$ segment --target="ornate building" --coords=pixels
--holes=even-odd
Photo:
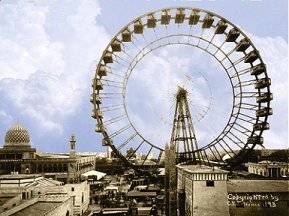
[[[18,173],[35,174],[43,174],[44,176],[53,178],[53,179],[61,181],[65,183],[79,181],[80,175],[95,168],[95,154],[91,153],[85,154],[76,154],[75,147],[76,140],[74,135],[71,136],[70,143],[70,150],[69,154],[65,154],[45,153],[38,151],[30,146],[30,136],[27,130],[18,122],[6,132],[5,139],[5,143],[1,149],[0,147],[0,174]]]

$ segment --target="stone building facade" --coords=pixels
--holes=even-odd
[[[224,216],[229,215],[229,209],[227,203],[227,188],[228,172],[220,169],[208,167],[203,165],[177,165],[178,177],[178,207],[180,215],[189,216],[193,215],[212,216]]]
[[[266,161],[262,161],[258,163],[254,163],[250,162],[245,165],[248,167],[248,172],[263,176],[265,177],[276,178],[284,177],[289,174],[289,163],[282,162]]]
[[[41,174],[47,177],[67,183],[76,182],[80,180],[80,175],[88,171],[95,169],[95,164],[96,154],[76,154],[75,147],[76,140],[74,135],[71,136],[70,143],[70,152],[67,154],[60,154],[46,153],[38,151],[30,146],[30,136],[28,131],[18,122],[6,132],[5,139],[5,143],[1,149],[0,147],[0,174],[20,173],[23,174]]]

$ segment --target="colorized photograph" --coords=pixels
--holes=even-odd
[[[128,216],[287,216],[289,212],[289,157],[288,134],[288,0],[282,0],[58,0],[0,0],[0,212],[0,216],[96,216],[105,215]]]

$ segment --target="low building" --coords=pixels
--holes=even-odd
[[[34,198],[38,196],[37,188],[41,188],[58,186],[62,185],[62,183],[51,179],[47,179],[40,175],[22,174],[12,175],[0,175],[0,201],[1,205],[0,209],[0,213],[15,207],[22,203],[26,201]]]
[[[25,210],[27,213],[33,210],[33,208],[42,208],[41,212],[39,212],[39,216],[45,213],[47,215],[82,215],[88,209],[90,193],[89,192],[89,184],[85,181],[78,183],[62,185],[63,183],[51,179],[47,179],[40,175],[19,174],[17,175],[10,175],[0,176],[0,203],[2,203],[0,210],[0,215],[32,215],[30,214],[22,214],[24,209],[28,208],[31,210]],[[57,207],[61,208],[66,211],[62,211]],[[61,214],[56,213],[60,210]],[[52,214],[49,212],[55,212]]]
[[[76,154],[75,147],[76,140],[74,135],[71,136],[70,143],[70,152],[67,154],[60,154],[46,153],[38,151],[30,146],[30,136],[28,131],[18,122],[6,132],[5,139],[5,143],[1,149],[0,147],[0,175],[13,173],[30,174],[40,174],[44,175],[48,178],[52,178],[66,183],[70,182],[70,183],[79,181],[82,173],[95,169],[95,163],[96,155],[92,153],[82,154]]]
[[[177,188],[178,196],[178,204],[179,214],[187,216],[195,215],[210,216],[224,216],[229,215],[229,209],[227,203],[227,189],[228,171],[223,170],[215,168],[208,167],[203,165],[178,165],[177,168],[178,184]]]
[[[260,161],[262,162],[254,163],[250,162],[245,165],[248,167],[248,172],[266,177],[273,178],[277,178],[286,177],[289,173],[289,163],[284,162],[270,161]]]
[[[268,216],[275,215],[281,216],[289,215],[289,183],[287,179],[281,180],[277,179],[273,180],[261,178],[250,179],[246,178],[242,179],[236,179],[228,178],[228,171],[198,165],[192,166],[181,166],[177,166],[178,174],[178,204],[179,214],[189,216],[194,215],[223,216],[227,215],[234,216]]]
[[[18,205],[8,210],[1,213],[0,215],[3,216],[9,216],[11,215],[16,216],[37,215],[54,216],[58,215],[69,216],[73,216],[73,197],[71,197],[65,194],[60,194],[62,195],[41,195],[34,198],[21,203]]]

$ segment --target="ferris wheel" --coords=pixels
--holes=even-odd
[[[204,162],[223,165],[240,163],[245,155],[258,145],[263,145],[263,131],[269,129],[268,116],[273,114],[270,102],[274,97],[270,91],[271,81],[267,74],[266,67],[258,51],[249,38],[235,25],[226,19],[212,12],[200,9],[187,7],[175,7],[158,10],[142,15],[123,27],[110,41],[100,58],[92,84],[93,91],[90,100],[93,104],[92,117],[96,119],[96,126],[95,131],[103,136],[102,145],[110,147],[117,156],[127,164],[135,168],[140,167],[148,161],[158,164],[162,162],[166,144],[170,139],[170,133],[174,116],[175,93],[181,85],[188,93],[188,103],[198,142],[198,148],[193,150],[200,155],[199,159]],[[180,147],[177,154],[185,154],[187,149]],[[136,162],[135,155],[141,155],[141,162]],[[126,152],[131,149],[130,155]]]

